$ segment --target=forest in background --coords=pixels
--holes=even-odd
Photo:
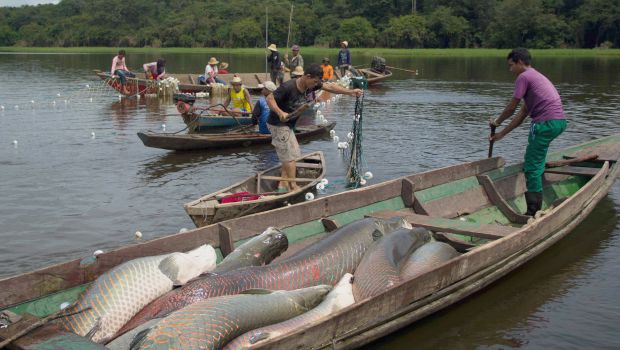
[[[284,47],[289,36],[289,18],[292,4],[294,5],[289,43],[305,46],[336,47],[341,40],[348,40],[350,47],[429,48],[508,48],[520,46],[531,48],[620,48],[620,0],[365,0],[297,0],[293,1],[271,0],[257,1],[251,0],[63,0],[57,5],[24,6],[17,8],[0,7],[0,46],[45,47],[74,47],[97,46],[120,47],[217,47],[225,48],[265,47],[266,20],[268,20],[268,41]]]

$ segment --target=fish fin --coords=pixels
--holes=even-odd
[[[95,335],[101,328],[102,321],[101,318],[98,318],[93,326],[84,336],[86,338],[90,340],[92,340],[92,339]]]
[[[151,331],[152,327],[149,327],[137,333],[132,340],[129,346],[129,350],[136,350],[140,348],[143,343],[146,339],[147,334]]]
[[[271,333],[259,331],[250,336],[249,341],[250,344],[254,344],[263,340],[265,340],[269,338]]]
[[[238,294],[270,294],[274,292],[272,291],[274,290],[254,288],[256,289],[249,289],[244,291]]]

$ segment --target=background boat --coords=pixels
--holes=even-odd
[[[249,147],[254,145],[267,144],[271,143],[271,134],[261,134],[253,131],[247,132],[207,133],[192,133],[188,134],[166,133],[161,133],[150,131],[140,131],[137,135],[142,141],[145,146],[170,150],[181,151],[208,149],[217,149],[235,147]],[[326,134],[335,127],[336,122],[327,122],[323,124],[317,124],[298,126],[295,129],[295,133],[298,140],[301,140]]]
[[[304,155],[296,160],[296,174],[299,190],[282,193],[276,193],[281,176],[281,164],[260,172],[228,187],[201,197],[184,205],[185,210],[191,218],[195,225],[199,227],[222,221],[273,209],[289,204],[294,204],[304,201],[307,193],[317,194],[316,185],[324,178],[326,170],[325,161],[322,151]],[[221,199],[234,197],[238,193],[238,200],[225,202]]]

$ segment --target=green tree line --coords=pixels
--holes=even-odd
[[[0,7],[0,46],[47,46],[68,47],[91,46],[136,47],[264,47],[266,31],[270,41],[284,46],[290,34],[290,42],[304,46],[335,47],[344,39],[353,47],[434,48],[507,48],[519,46],[534,48],[569,48],[620,47],[620,0],[372,0],[297,0],[293,1],[263,0],[63,0],[57,5],[24,6],[17,8]],[[289,19],[291,4],[295,7],[289,35]]]

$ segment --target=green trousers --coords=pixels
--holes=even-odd
[[[527,191],[530,192],[542,192],[542,178],[545,167],[546,157],[550,143],[566,129],[567,121],[563,119],[561,120],[552,120],[531,124],[525,156],[523,170],[525,174]]]

